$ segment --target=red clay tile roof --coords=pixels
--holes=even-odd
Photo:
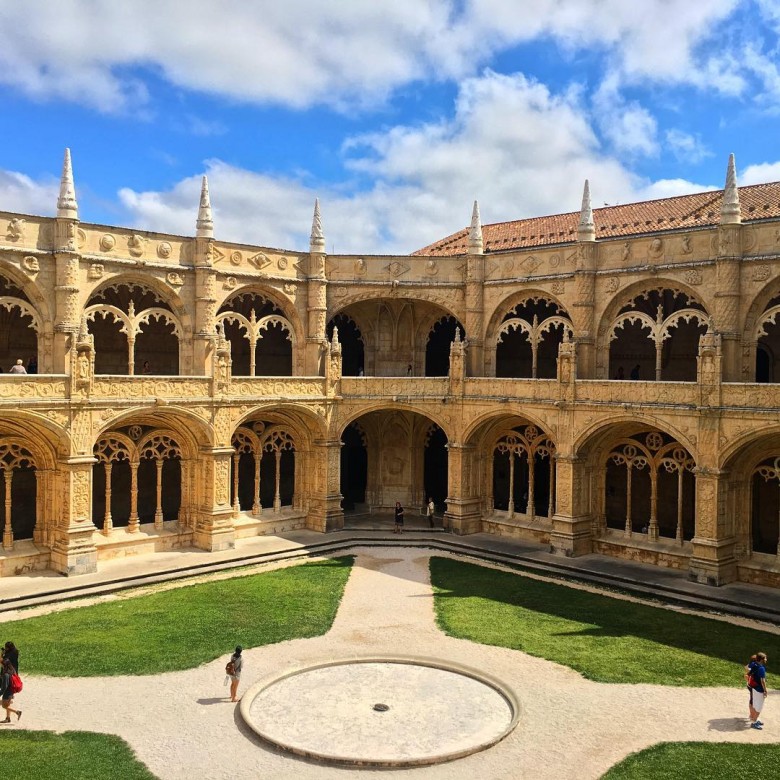
[[[593,209],[597,239],[712,226],[719,222],[723,190],[719,190],[635,203]],[[576,241],[580,212],[570,213],[483,225],[484,252],[495,252],[573,242]],[[739,187],[742,220],[747,222],[780,217],[780,182]],[[412,253],[416,255],[451,256],[466,253],[469,229],[466,228]]]

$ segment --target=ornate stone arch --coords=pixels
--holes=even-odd
[[[190,353],[186,338],[191,332],[178,315],[171,303],[176,304],[176,297],[166,285],[160,290],[154,279],[139,281],[120,275],[96,287],[90,296],[83,313],[84,320],[95,325],[92,330],[94,337],[99,338],[98,317],[105,321],[110,317],[119,325],[117,333],[125,335],[127,355],[127,373],[131,375],[138,373],[152,373],[152,365],[146,368],[148,360],[143,360],[142,371],[136,365],[136,342],[141,341],[148,349],[152,347],[145,342],[158,330],[158,337],[176,339],[175,366],[171,357],[158,357],[161,368],[164,361],[171,364],[168,371],[157,371],[157,373],[178,373]],[[110,359],[110,366],[119,369],[122,363],[117,355]],[[102,361],[107,359],[101,355],[101,346],[96,344],[96,358]],[[120,346],[116,343],[109,349],[107,341],[104,349],[110,352],[117,350]],[[120,300],[123,288],[126,292],[127,300]],[[153,338],[151,344],[159,343],[157,338]],[[139,307],[134,301],[139,296]],[[167,355],[173,351],[169,345]],[[104,339],[109,334],[101,334]],[[106,373],[98,369],[97,373]]]
[[[303,332],[295,310],[291,305],[289,299],[264,286],[248,285],[231,292],[221,303],[215,317],[215,325],[221,322],[226,337],[233,344],[233,368],[235,376],[256,376],[258,367],[257,353],[259,350],[264,361],[270,360],[271,371],[263,371],[264,375],[298,375],[303,374]],[[282,347],[285,341],[289,343],[289,347]]]
[[[537,378],[537,361],[539,348],[544,338],[552,333],[554,328],[560,327],[562,336],[567,332],[573,337],[574,333],[572,321],[564,305],[557,296],[545,291],[533,289],[526,289],[515,293],[500,302],[491,315],[486,331],[485,342],[485,375],[496,376],[498,371],[498,357],[499,345],[514,332],[524,334],[530,348],[531,362],[527,378]],[[518,308],[529,304],[539,305],[545,304],[549,310],[541,318],[535,313],[526,318],[519,316],[510,316]]]
[[[596,378],[603,379],[610,378],[610,345],[617,337],[618,332],[629,326],[638,326],[653,343],[652,351],[655,356],[653,379],[660,380],[660,356],[664,343],[671,338],[673,330],[684,323],[698,322],[705,330],[711,323],[711,316],[700,296],[687,285],[671,280],[651,280],[643,279],[623,290],[609,301],[600,319],[597,331],[597,353]],[[667,312],[658,306],[653,315],[635,308],[629,309],[638,299],[643,298],[649,301],[652,293],[660,295],[671,292],[673,299],[684,296],[688,303]]]

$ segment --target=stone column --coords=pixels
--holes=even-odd
[[[55,318],[53,340],[52,370],[56,373],[71,373],[71,358],[70,351],[73,346],[79,330],[81,311],[79,291],[79,256],[75,250],[75,238],[70,238],[68,231],[72,228],[75,236],[76,222],[68,220],[66,225],[60,225],[65,220],[56,220],[56,233],[66,243],[66,247],[55,250]]]
[[[597,247],[595,241],[578,243],[575,279],[576,297],[570,312],[578,348],[578,369],[582,378],[594,378],[596,370],[596,354],[594,313],[595,309],[595,262]]]
[[[739,324],[739,307],[741,292],[741,225],[737,224],[720,225],[717,232],[718,254],[716,261],[716,279],[715,308],[713,315],[715,330],[720,334],[722,341],[723,367],[723,381],[741,381],[741,336]]]
[[[193,322],[193,374],[201,376],[210,374],[216,311],[216,272],[212,269],[213,241],[209,238],[194,238],[193,246],[195,273],[195,308]]]
[[[467,258],[467,275],[465,296],[466,300],[466,320],[464,324],[469,347],[468,352],[467,374],[473,376],[484,376],[484,274],[485,260],[483,255],[474,255],[470,254]]]
[[[556,457],[555,471],[556,475],[556,510],[553,516],[553,528],[550,540],[550,550],[555,554],[572,557],[590,553],[592,548],[592,521],[590,507],[590,497],[589,472],[586,462],[570,454],[558,453]]]
[[[66,575],[77,575],[91,573],[97,571],[97,550],[93,540],[93,534],[96,530],[91,519],[92,467],[96,460],[92,455],[71,456],[60,464],[62,473],[60,487],[62,513],[59,523],[54,530],[51,554],[51,565],[54,570]]]
[[[448,484],[447,509],[444,519],[445,527],[449,527],[454,533],[461,534],[479,533],[482,529],[481,499],[478,494],[479,477],[476,473],[477,455],[475,447],[454,442],[447,444],[448,454]]]
[[[690,563],[689,574],[690,579],[704,584],[721,585],[737,580],[737,567],[735,553],[736,544],[734,518],[727,511],[728,482],[727,473],[713,468],[702,467],[696,469],[696,524],[695,535],[692,541],[693,551]]]
[[[232,447],[201,448],[201,501],[194,533],[193,542],[196,547],[211,551],[216,551],[235,548],[235,534],[232,519],[230,468],[234,451]]]
[[[309,511],[307,516],[306,527],[310,529],[323,532],[343,529],[344,518],[341,502],[343,497],[340,493],[340,462],[342,442],[338,439],[334,440],[316,440],[310,456],[314,462],[311,469],[312,479],[310,485],[312,493],[309,502]],[[295,489],[297,493],[299,489],[297,484]]]

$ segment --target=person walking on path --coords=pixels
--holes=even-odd
[[[745,667],[750,697],[749,701],[750,727],[759,730],[763,729],[763,723],[759,718],[767,695],[766,682],[766,669],[767,657],[765,653],[759,652],[751,658],[750,663]]]
[[[13,642],[7,641],[3,647],[2,654],[3,659],[9,661],[18,673],[19,667],[19,652]]]
[[[400,502],[396,501],[394,513],[395,513],[395,524],[394,533],[403,533],[404,515],[404,510]]]
[[[434,517],[435,505],[433,501],[432,497],[429,496],[427,506],[427,516],[429,521],[429,525],[432,530],[434,527]]]
[[[226,673],[230,680],[230,697],[231,702],[236,702],[240,700],[237,697],[237,692],[240,679],[243,662],[241,646],[236,646],[235,651],[226,666]]]
[[[0,673],[0,702],[3,708],[6,712],[6,717],[1,723],[9,723],[11,720],[11,713],[17,714],[17,721],[22,717],[22,711],[12,708],[11,704],[13,703],[14,695],[11,684],[11,675],[16,673],[15,669],[7,658],[3,658],[2,673]]]

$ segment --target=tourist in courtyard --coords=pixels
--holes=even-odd
[[[19,652],[13,642],[7,640],[2,650],[2,658],[9,661],[17,672],[19,668]]]
[[[14,696],[11,684],[11,676],[17,672],[8,659],[4,658],[2,664],[2,671],[0,674],[0,702],[3,708],[6,712],[6,718],[0,722],[5,723],[10,722],[12,713],[17,715],[17,722],[21,717],[23,711],[12,708]]]
[[[630,380],[639,380],[641,373],[641,367],[638,363],[630,372]]]
[[[427,506],[427,516],[429,521],[429,525],[432,530],[434,527],[434,517],[435,505],[431,496],[430,498],[429,496]]]
[[[404,517],[404,510],[400,502],[396,501],[394,513],[395,513],[395,524],[394,533],[402,533],[403,529]]]
[[[145,375],[149,375],[152,373],[150,365],[148,360],[143,362],[142,373]]]
[[[22,359],[17,359],[16,363],[10,368],[9,373],[14,374],[28,374],[24,366]]]
[[[615,376],[615,380],[624,380],[625,378],[624,370],[623,366],[619,366],[618,368]]]
[[[759,730],[763,729],[763,723],[759,718],[767,695],[766,684],[766,669],[767,657],[765,653],[759,651],[751,659],[750,663],[745,668],[748,682],[749,696],[749,710],[751,723],[750,727]]]
[[[241,674],[243,662],[241,646],[236,646],[235,651],[231,656],[226,668],[226,673],[230,680],[230,697],[231,702],[238,702],[237,692]]]
[[[28,374],[38,374],[38,363],[37,356],[33,355],[28,359],[26,370]]]

